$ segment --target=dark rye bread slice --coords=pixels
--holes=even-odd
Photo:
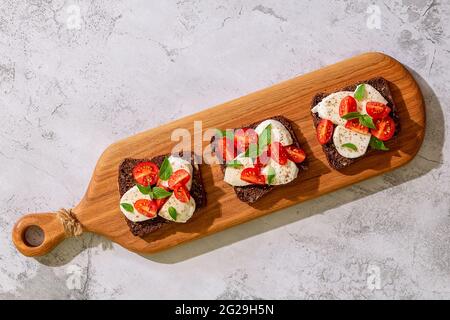
[[[249,203],[253,203],[268,193],[272,190],[278,186],[260,185],[250,185],[246,186],[239,186],[233,187],[235,192],[237,196],[241,201]],[[274,117],[268,118],[246,126],[241,127],[244,128],[250,128],[254,129],[262,122],[266,120],[276,120],[283,124],[286,128],[292,137],[293,145],[298,148],[301,148],[300,144],[292,126],[291,122],[286,118],[282,116],[276,116]],[[299,172],[303,171],[307,169],[307,158],[305,161],[297,165]],[[226,168],[225,164],[221,164],[221,169],[224,174]],[[241,128],[235,128],[236,130]]]
[[[159,167],[160,167],[165,157],[170,155],[162,155],[149,159],[136,159],[126,158],[121,164],[119,168],[119,173],[118,184],[120,197],[122,197],[128,190],[136,185],[136,183],[133,177],[132,172],[133,168],[139,163],[145,161],[152,161]],[[156,217],[156,218],[141,222],[133,222],[124,217],[133,235],[142,237],[161,228],[166,223],[170,223],[169,221],[159,216]],[[196,165],[194,165],[194,154],[191,152],[191,163],[193,167],[192,185],[190,191],[191,195],[195,201],[196,205],[196,209],[206,206],[206,195],[203,184],[200,170],[196,169]],[[179,156],[183,156],[181,152]]]
[[[400,126],[398,112],[396,107],[390,90],[388,81],[381,77],[376,77],[368,80],[358,82],[354,84],[335,91],[333,92],[344,91],[354,91],[359,84],[366,83],[370,85],[380,92],[381,94],[386,100],[391,111],[390,115],[393,119],[396,125],[395,138],[400,130]],[[344,157],[338,153],[332,139],[326,145],[322,145],[323,150],[331,167],[337,170],[339,170],[349,166],[358,160],[364,157],[354,158],[353,159]],[[318,93],[312,98],[311,109],[313,108],[331,93]],[[321,119],[316,113],[311,112],[314,125],[316,128]],[[366,155],[369,153],[374,151],[369,147]]]

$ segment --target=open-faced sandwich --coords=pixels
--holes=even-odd
[[[161,228],[166,222],[179,223],[184,223],[188,221],[197,209],[206,205],[206,197],[199,168],[194,162],[194,154],[190,155],[189,161],[183,159],[181,155],[159,156],[149,159],[125,159],[119,167],[119,178],[120,208],[132,233],[136,236],[142,237]]]
[[[371,150],[389,150],[385,143],[399,132],[399,119],[388,83],[384,78],[378,77],[349,86],[330,94],[320,93],[314,96],[311,107],[311,111],[318,141],[322,146],[330,166],[336,169],[341,169],[347,167]]]
[[[220,132],[213,139],[213,147],[217,157],[222,160],[221,165],[224,176],[224,181],[234,187],[234,191],[240,200],[244,202],[253,203],[269,192],[276,186],[288,184],[296,179],[300,171],[307,169],[304,161],[306,156],[300,145],[289,120],[281,116],[277,116],[242,128]]]

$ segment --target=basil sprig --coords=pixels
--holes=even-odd
[[[376,127],[372,119],[369,115],[361,115],[359,118],[359,120],[360,124],[368,128],[372,129],[376,129]]]
[[[272,126],[272,124],[268,124],[264,129],[258,137],[258,144],[250,144],[248,149],[247,149],[245,153],[245,157],[249,157],[254,158],[258,156],[264,151],[265,147],[271,144]]]
[[[225,130],[215,129],[217,130],[216,137],[219,139],[225,137],[228,139],[230,139],[232,142],[234,139],[234,131],[233,129]]]
[[[349,120],[356,119],[360,117],[362,115],[358,112],[350,112],[346,114],[341,117],[342,119]]]
[[[150,186],[152,185],[146,186],[142,186],[144,185],[137,184],[137,186],[139,190],[142,194],[147,195],[151,194],[152,187]]]
[[[357,146],[352,143],[345,143],[344,145],[343,143],[341,147],[343,147],[351,149],[355,151],[357,151]]]
[[[122,203],[120,204],[122,208],[123,208],[127,211],[130,212],[134,212],[134,208],[133,205],[132,205],[128,203]]]
[[[374,123],[372,118],[368,115],[359,113],[360,112],[349,112],[341,117],[341,118],[346,120],[359,119],[359,123],[364,126],[371,129],[376,129],[376,127]]]
[[[236,160],[232,160],[226,163],[226,165],[227,167],[231,167],[237,169],[242,168],[243,166],[243,165],[240,161]]]
[[[372,135],[369,143],[370,147],[377,150],[387,151],[390,149],[385,146],[384,142]]]
[[[154,187],[153,190],[151,186],[148,186],[146,187],[138,184],[137,186],[139,190],[142,194],[147,195],[152,199],[160,199],[164,198],[169,197],[172,193],[168,191],[163,188],[159,187]]]
[[[153,198],[156,199],[161,199],[166,198],[172,195],[172,192],[170,192],[164,189],[165,188],[158,187],[154,187],[152,192],[153,194]]]
[[[168,212],[171,218],[176,221],[177,220],[177,216],[178,214],[175,208],[171,206],[170,208],[169,206]]]
[[[261,152],[265,147],[271,143],[271,136],[272,124],[268,124],[270,125],[267,125],[260,135],[259,134],[258,141],[259,151]]]
[[[245,152],[244,155],[246,157],[255,158],[260,155],[261,152],[260,151],[258,145],[253,143],[254,144],[250,144],[248,148]]]
[[[359,84],[361,85],[358,85],[354,93],[354,98],[359,101],[362,101],[364,97],[365,89],[365,85],[363,84]]]
[[[171,165],[167,157],[165,157],[161,165],[159,172],[159,176],[161,179],[162,180],[168,180],[172,174],[173,170]]]
[[[270,185],[272,184],[274,180],[276,175],[275,171],[273,167],[269,167],[268,170],[267,178],[269,186]]]

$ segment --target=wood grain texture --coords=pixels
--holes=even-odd
[[[264,215],[322,195],[397,168],[409,162],[418,151],[423,140],[425,127],[425,115],[423,97],[417,84],[409,72],[395,59],[380,53],[366,53],[268,88],[122,140],[109,146],[99,159],[85,195],[74,211],[85,230],[100,234],[130,250],[140,253],[153,253],[187,241],[211,234]],[[187,128],[192,134],[194,121],[202,121],[204,130],[208,128],[234,128],[276,115],[283,115],[293,122],[295,131],[309,159],[309,168],[291,185],[278,188],[252,205],[239,201],[230,186],[223,182],[223,176],[218,165],[212,166],[202,165],[201,169],[207,194],[208,205],[186,224],[168,224],[161,229],[145,238],[133,237],[119,209],[119,193],[117,187],[118,164],[126,157],[143,158],[169,153],[176,142],[171,141],[171,132],[177,128]],[[367,79],[380,76],[388,80],[399,113],[402,131],[396,141],[389,142],[390,151],[375,153],[339,172],[330,169],[320,146],[317,142],[310,112],[311,99],[318,91],[330,92],[358,81]],[[42,255],[49,251],[56,243],[64,238],[63,231],[60,237],[53,236],[51,244],[47,243],[47,238],[40,247],[27,249],[21,242],[24,220],[20,220],[13,231],[13,241],[24,255]],[[39,216],[34,215],[33,223],[40,224]]]

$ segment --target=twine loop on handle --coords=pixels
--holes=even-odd
[[[61,222],[64,227],[65,232],[66,236],[71,237],[76,236],[80,236],[83,232],[82,226],[71,209],[66,209],[62,208],[56,213]]]

